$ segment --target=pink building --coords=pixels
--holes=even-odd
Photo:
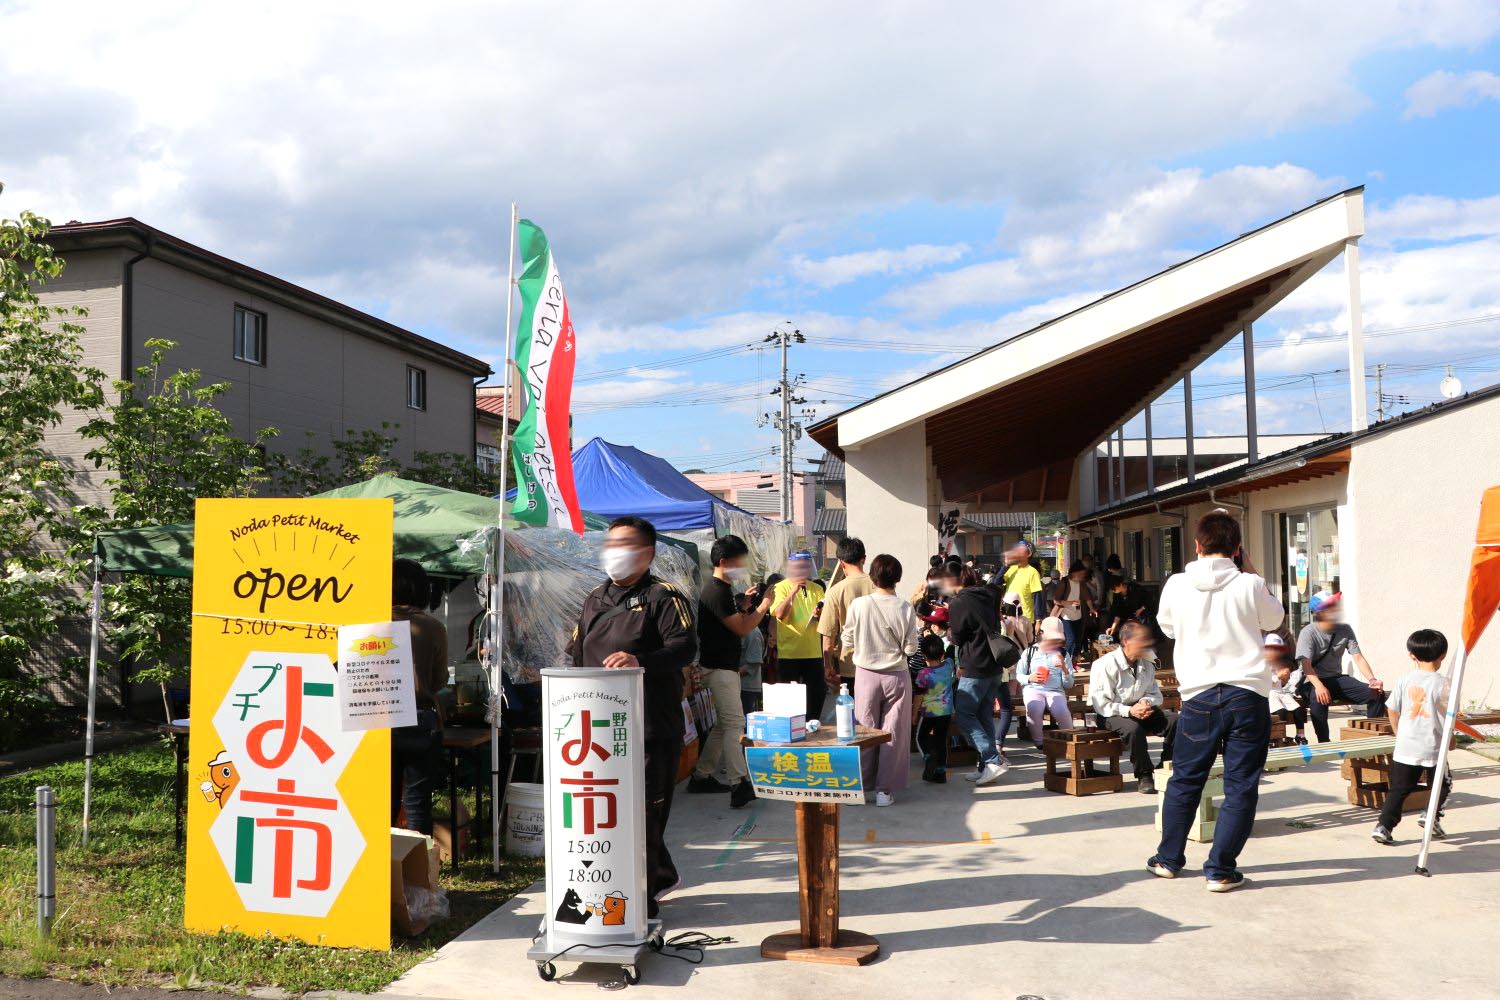
[[[746,511],[774,521],[780,521],[782,508],[781,472],[742,471],[738,472],[686,472],[687,478],[708,492]],[[813,473],[794,473],[792,520],[803,539],[809,539],[814,519],[816,490]]]

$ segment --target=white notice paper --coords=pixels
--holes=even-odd
[[[341,625],[338,630],[339,678],[338,688],[342,729],[346,732],[416,725],[417,719],[414,684],[415,677],[409,621]]]

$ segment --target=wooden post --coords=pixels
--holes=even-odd
[[[837,945],[839,930],[839,823],[838,806],[826,803],[797,802],[796,817],[798,845],[802,943],[807,948],[830,948]]]

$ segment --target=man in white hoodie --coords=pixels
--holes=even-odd
[[[1198,558],[1166,581],[1159,601],[1158,622],[1165,635],[1175,640],[1174,665],[1183,701],[1175,734],[1173,772],[1163,797],[1161,842],[1146,867],[1155,875],[1171,879],[1185,866],[1185,841],[1210,770],[1221,749],[1224,757],[1224,800],[1217,819],[1213,845],[1204,867],[1208,890],[1222,893],[1238,887],[1245,879],[1235,866],[1253,825],[1268,745],[1270,673],[1263,656],[1263,634],[1280,625],[1285,611],[1242,551],[1240,523],[1226,512],[1214,511],[1199,519],[1195,533]]]

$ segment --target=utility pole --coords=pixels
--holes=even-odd
[[[806,339],[799,330],[782,328],[773,331],[765,337],[763,343],[779,343],[781,355],[781,377],[771,394],[780,396],[780,413],[765,413],[757,421],[757,426],[773,425],[780,433],[782,520],[790,524],[793,519],[793,484],[794,442],[802,435],[802,424],[793,418],[812,416],[812,410],[793,411],[793,407],[807,402],[795,394],[805,377],[801,374],[791,377],[789,370],[789,348],[792,343],[805,343]]]
[[[1383,389],[1383,374],[1386,368],[1386,364],[1380,363],[1375,366],[1376,410],[1376,422],[1382,422],[1385,417],[1385,407]]]

